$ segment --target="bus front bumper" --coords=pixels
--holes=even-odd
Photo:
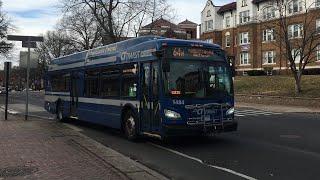
[[[219,133],[228,132],[237,131],[238,127],[238,125],[237,121],[227,121],[229,122],[225,122],[217,124],[213,124],[204,126],[203,124],[193,125],[163,125],[163,131],[165,136],[190,136],[208,134]]]

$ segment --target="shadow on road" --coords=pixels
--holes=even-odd
[[[211,148],[215,146],[220,147],[229,147],[231,148],[235,146],[239,143],[234,140],[225,137],[226,134],[222,133],[223,134],[217,134],[209,136],[201,135],[203,136],[192,136],[174,137],[168,138],[170,139],[161,140],[149,137],[142,137],[135,141],[137,143],[152,143],[168,147],[174,146],[185,147],[195,147],[200,146],[198,147],[210,146]],[[120,130],[111,128],[101,125],[99,125],[88,122],[77,120],[68,120],[66,123],[77,126],[84,129],[88,129],[90,130],[97,131],[100,133],[117,138],[125,139],[125,138]],[[236,133],[228,133],[228,136],[232,135],[233,136],[237,136],[238,133],[234,132]]]

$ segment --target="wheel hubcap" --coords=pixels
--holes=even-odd
[[[58,112],[58,119],[61,120],[62,120],[62,113],[60,109]]]
[[[134,135],[135,128],[135,124],[134,119],[131,115],[127,120],[126,124],[128,135],[132,136],[133,135]]]

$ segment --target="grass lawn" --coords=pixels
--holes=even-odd
[[[293,77],[289,76],[239,76],[235,77],[234,85],[236,94],[241,94],[260,95],[260,94],[276,96],[304,97],[315,97],[320,98],[320,75],[304,75],[302,78],[302,93],[298,95],[295,94],[295,81]]]

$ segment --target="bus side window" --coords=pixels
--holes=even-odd
[[[65,74],[61,75],[55,75],[51,76],[51,83],[52,91],[55,92],[67,92],[69,91],[70,75],[71,74]]]
[[[138,69],[137,64],[132,64],[132,65],[124,67],[122,71],[122,81],[121,96],[124,97],[136,97],[137,93],[137,82],[138,78],[137,73],[138,75]]]
[[[105,98],[108,97],[119,97],[120,88],[119,78],[120,80],[120,70],[116,68],[109,68],[107,69],[103,69],[101,72],[101,83],[100,88],[101,86],[101,97]]]
[[[99,95],[99,71],[95,70],[87,70],[85,74],[85,93],[86,97],[95,97]]]

